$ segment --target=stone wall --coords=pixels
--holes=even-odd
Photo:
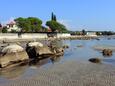
[[[18,38],[18,34],[8,33],[0,33],[0,39],[17,39]]]
[[[57,38],[69,37],[72,36],[68,33],[58,33],[57,36]]]
[[[28,38],[32,39],[36,38],[34,39],[39,38],[48,38],[47,33],[26,33],[22,34],[19,36],[18,34],[14,33],[0,33],[0,39],[16,39],[20,38],[25,39],[30,39]],[[57,33],[57,37],[56,35],[57,38],[70,37],[70,34],[66,33]]]

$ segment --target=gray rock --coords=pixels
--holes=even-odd
[[[21,46],[17,45],[9,45],[5,47],[2,49],[2,51],[0,57],[0,67],[2,68],[12,64],[24,61],[29,59],[27,53],[26,52]]]
[[[27,43],[26,50],[30,58],[37,58],[38,56],[47,55],[52,55],[54,53],[51,52],[49,47],[42,44],[38,42],[37,44],[37,42],[35,43],[34,41],[33,43],[29,44],[31,43]],[[32,46],[30,45],[33,44]],[[37,45],[35,45],[36,43]],[[39,43],[40,45],[38,45]],[[42,47],[42,45],[43,45],[43,46]]]

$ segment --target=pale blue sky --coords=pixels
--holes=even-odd
[[[65,24],[70,30],[79,30],[83,29],[90,30],[114,30],[115,32],[115,0],[0,0],[0,22],[5,22],[11,18],[14,17],[14,18],[19,17],[27,17],[32,16],[40,18],[45,24],[46,20],[49,20],[50,18],[51,12],[53,11],[57,16],[58,21]]]

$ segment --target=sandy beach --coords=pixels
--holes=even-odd
[[[19,79],[13,80],[8,83],[2,84],[0,84],[0,86],[115,86],[115,67],[110,65],[102,64],[95,64],[88,62],[82,61],[66,61],[68,62],[61,63],[57,63],[53,65],[49,65],[51,66],[47,68],[40,67],[42,68],[34,68],[34,74],[30,75],[27,77],[21,77],[21,79]]]

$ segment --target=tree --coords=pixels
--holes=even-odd
[[[96,32],[96,35],[101,35],[101,33],[100,32]]]
[[[42,21],[40,19],[33,17],[29,17],[28,20],[30,23],[31,28],[32,32],[37,32],[41,30],[42,28],[41,24],[42,26]]]
[[[57,30],[59,32],[67,32],[68,31],[64,25],[58,22],[51,20],[53,21],[47,21],[46,24],[48,26],[51,28],[52,32],[55,32]]]
[[[7,33],[7,27],[3,27],[2,32],[3,33]]]
[[[15,21],[18,27],[22,29],[20,30],[23,32],[27,31],[25,32],[29,32],[30,28],[30,24],[27,20],[26,18],[18,17],[20,18],[16,18]]]
[[[53,12],[52,11],[51,17],[51,21],[57,21],[56,14],[55,16]]]
[[[23,29],[20,31],[25,32],[39,32],[41,30],[39,29],[43,29],[41,27],[42,23],[43,22],[39,19],[35,17],[31,17],[25,18],[20,17],[16,19],[15,18],[16,23],[18,26],[19,27]]]
[[[53,11],[51,15],[51,20],[54,20],[54,16]]]
[[[56,15],[54,15],[54,19],[52,20],[57,21]]]
[[[86,32],[83,28],[82,33],[82,35],[86,35]]]

